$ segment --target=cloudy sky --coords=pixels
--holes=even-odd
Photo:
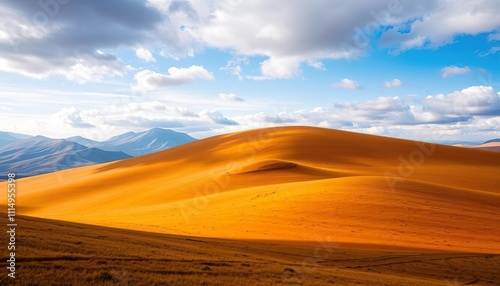
[[[482,140],[500,137],[500,2],[496,0],[307,0],[148,0],[33,0],[19,1],[0,1],[0,130],[59,138],[79,135],[99,140],[128,131],[140,131],[155,127],[171,128],[201,138],[217,134],[260,127],[287,125],[312,125],[396,137],[425,140]]]

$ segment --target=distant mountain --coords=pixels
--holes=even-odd
[[[99,142],[87,139],[79,136],[68,138],[66,140],[78,143],[88,147],[93,147],[108,151],[121,151],[134,156],[138,156],[160,151],[197,140],[187,134],[166,129],[159,128],[155,128],[148,131],[134,133],[136,132],[128,132],[111,138],[103,142]]]
[[[2,146],[18,141],[25,139],[27,139],[31,137],[30,135],[27,135],[9,132],[4,132],[0,131],[0,146]]]
[[[89,139],[79,136],[74,136],[64,139],[67,141],[74,142],[83,145],[87,147],[95,147],[100,144],[101,144],[101,142]]]
[[[477,145],[482,144],[482,141],[470,141],[452,140],[438,140],[434,141],[429,141],[429,143],[434,143],[438,144],[454,146],[457,145]]]
[[[10,172],[15,172],[17,177],[23,177],[47,173],[70,168],[90,165],[130,158],[131,156],[121,152],[114,152],[106,151],[95,148],[89,148],[80,144],[60,139],[51,139],[41,136],[36,136],[31,138],[14,142],[0,147],[0,171],[1,179],[5,179],[6,174]]]
[[[497,139],[492,139],[485,142],[482,144],[495,143],[500,142],[500,138],[495,138]]]

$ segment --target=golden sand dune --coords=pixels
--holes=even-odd
[[[18,180],[18,205],[23,215],[166,233],[244,239],[307,241],[327,240],[333,243],[355,243],[366,247],[399,248],[500,253],[500,175],[500,153],[432,144],[326,129],[306,127],[284,127],[241,132],[209,138],[153,154],[111,163],[69,170]]]

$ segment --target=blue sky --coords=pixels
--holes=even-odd
[[[0,3],[0,119],[3,131],[62,138],[77,135],[100,140],[128,131],[140,131],[154,127],[173,128],[198,138],[253,128],[287,125],[310,125],[419,140],[484,140],[500,136],[500,2],[493,0],[410,1],[406,0],[341,1],[337,0],[290,1],[192,0],[109,1],[44,0],[40,1],[9,1]]]

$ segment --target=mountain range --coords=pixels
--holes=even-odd
[[[0,131],[0,146],[2,146],[18,141],[25,139],[31,138],[33,136],[21,134],[9,132],[4,132]]]
[[[111,138],[102,142],[92,140],[78,136],[65,139],[88,147],[98,148],[107,151],[121,151],[134,156],[138,156],[160,151],[190,142],[197,140],[196,139],[184,133],[158,128],[154,128],[147,131],[137,133],[135,132],[128,132]]]
[[[119,160],[163,150],[196,140],[188,134],[157,128],[147,131],[137,133],[131,132],[116,136],[102,142],[92,140],[77,136],[64,139],[53,139],[42,136],[34,136],[5,132],[0,132],[0,180],[5,180],[7,173],[15,172],[18,178],[42,174],[71,168],[91,165]]]
[[[121,152],[115,152],[105,151],[95,148],[89,148],[80,144],[60,139],[52,139],[41,136],[34,137],[11,143],[0,147],[0,169],[1,179],[5,179],[8,172],[15,172],[17,177],[24,177],[42,174],[71,168],[91,165],[130,158],[131,156]]]

